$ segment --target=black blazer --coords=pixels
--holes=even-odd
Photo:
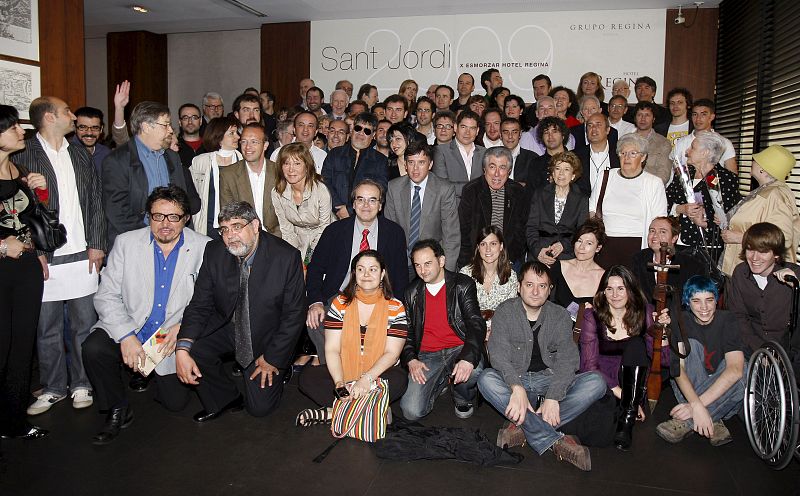
[[[461,234],[461,246],[458,263],[459,268],[471,262],[480,230],[491,224],[492,207],[490,189],[484,176],[480,176],[470,181],[464,186],[459,207],[459,215]],[[515,181],[510,179],[505,183],[505,202],[503,228],[504,243],[511,262],[523,261],[526,250],[526,246],[524,233],[530,206],[530,195],[528,190]]]
[[[457,360],[465,360],[477,367],[485,353],[486,323],[481,314],[478,302],[475,281],[467,275],[445,270],[446,307],[448,323],[458,337],[465,342]],[[408,336],[400,357],[403,365],[418,357],[423,336],[425,317],[426,287],[424,281],[418,278],[410,284],[405,293],[404,301],[408,323]]]
[[[591,162],[591,151],[590,147],[582,147],[584,148],[573,150],[580,160],[582,165],[582,175],[576,183],[583,193],[588,196],[591,196],[591,180],[590,171],[593,166]],[[609,139],[609,161],[611,170],[620,167],[619,157],[616,152],[617,143],[615,142],[612,144]],[[602,183],[602,175],[603,171],[601,168],[596,187],[601,187]]]
[[[555,191],[555,184],[548,184],[533,192],[527,226],[527,246],[531,257],[537,257],[541,249],[560,241],[564,249],[559,259],[574,258],[574,249],[572,238],[577,229],[585,222],[588,216],[588,196],[581,192],[580,188],[573,183],[567,196],[565,207],[559,222],[555,224],[555,211],[554,207]]]
[[[323,232],[313,253],[306,275],[308,299],[310,304],[318,302],[324,303],[337,294],[341,285],[350,269],[352,241],[355,218],[352,216],[330,224]],[[377,219],[378,225],[378,243],[377,250],[384,258],[394,295],[399,299],[402,295],[408,283],[408,269],[406,237],[402,227],[380,215]]]
[[[148,181],[144,167],[139,157],[134,136],[127,143],[116,148],[103,162],[103,200],[108,226],[108,246],[110,251],[116,237],[120,234],[144,227],[144,220],[146,201],[149,195]],[[170,149],[166,149],[164,154],[171,183],[187,191],[190,203],[190,215],[196,214],[201,209],[201,202],[192,180],[190,171],[182,166],[178,154]]]
[[[105,218],[100,177],[96,173],[92,159],[85,147],[71,144],[67,148],[74,169],[79,201],[81,209],[87,248],[102,250],[106,253],[111,250],[107,243]],[[29,171],[42,174],[46,179],[49,197],[48,207],[58,213],[59,207],[59,194],[56,174],[43,147],[37,137],[25,140],[25,148],[12,155],[11,160]],[[52,261],[52,253],[39,252],[47,256],[48,261]]]
[[[694,275],[705,275],[709,272],[698,259],[691,255],[690,251],[678,249],[671,262],[682,267],[678,270],[670,270],[668,274],[668,284],[675,289],[671,305],[680,304],[684,285],[689,278]],[[654,270],[646,265],[653,262],[654,253],[652,249],[646,248],[635,254],[632,261],[633,271],[641,287],[647,301],[651,303],[656,283]]]
[[[545,150],[544,155],[539,155],[533,152],[531,152],[534,156],[530,162],[527,171],[527,180],[525,186],[529,191],[529,194],[549,183],[549,165],[551,157]]]
[[[538,156],[536,153],[526,149],[520,148],[520,152],[515,161],[513,167],[513,174],[516,181],[527,184],[529,171],[533,166],[534,161]]]
[[[277,237],[261,231],[248,282],[249,312],[253,351],[256,358],[262,355],[267,362],[279,368],[286,368],[292,359],[296,341],[304,330],[307,310],[301,257],[297,249]],[[184,311],[179,337],[197,340],[216,332],[233,332],[232,318],[238,301],[239,269],[237,257],[229,253],[222,241],[213,240],[207,244],[191,301]]]

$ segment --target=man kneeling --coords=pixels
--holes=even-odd
[[[493,368],[488,368],[479,376],[478,385],[483,397],[522,430],[528,443],[540,455],[550,448],[560,460],[565,460],[584,471],[592,470],[589,449],[556,429],[575,418],[606,393],[606,385],[603,377],[593,371],[575,375],[579,365],[579,352],[572,338],[572,321],[567,310],[547,300],[552,286],[548,268],[539,261],[529,261],[522,266],[519,278],[519,297],[508,300],[498,306],[492,319],[492,334],[489,343],[489,354]],[[538,397],[543,397],[541,404],[534,408]]]

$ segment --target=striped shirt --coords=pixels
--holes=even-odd
[[[388,302],[388,311],[387,336],[403,339],[407,339],[408,327],[406,314],[404,306],[402,302],[392,297]],[[344,298],[340,293],[332,302],[328,313],[324,322],[324,328],[327,330],[342,331],[344,318],[348,305],[344,302]]]
[[[491,224],[497,227],[502,231],[504,227],[505,195],[505,188],[504,186],[498,190],[494,190],[490,188],[491,206]]]

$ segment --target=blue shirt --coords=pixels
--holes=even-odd
[[[162,186],[166,186],[170,183],[170,179],[166,161],[164,154],[164,150],[153,151],[143,144],[137,135],[134,139],[140,159],[144,167],[148,182],[148,195],[157,187]]]
[[[182,231],[178,242],[165,260],[162,250],[154,240],[152,233],[150,235],[150,241],[153,246],[154,266],[154,281],[153,304],[150,315],[142,328],[137,333],[137,337],[141,343],[145,343],[163,324],[166,317],[166,309],[169,297],[171,285],[180,250],[184,242],[184,235]]]

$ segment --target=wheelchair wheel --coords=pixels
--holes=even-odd
[[[800,412],[798,412],[798,394],[797,385],[791,363],[785,351],[778,343],[769,342],[754,353],[749,362],[744,401],[745,422],[751,445],[758,456],[774,469],[780,470],[788,464],[797,451],[798,431],[800,427]]]

